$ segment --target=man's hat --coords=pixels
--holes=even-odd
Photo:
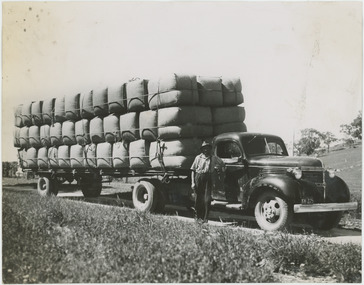
[[[201,149],[205,147],[211,147],[212,149],[212,144],[211,143],[207,141],[203,141],[203,142],[200,148]]]

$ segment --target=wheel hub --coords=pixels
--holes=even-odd
[[[263,213],[264,217],[268,220],[271,220],[279,217],[280,213],[280,210],[278,202],[274,200],[270,200],[270,201],[264,203],[263,208]]]
[[[148,199],[148,195],[146,192],[143,196],[144,201],[147,201]]]

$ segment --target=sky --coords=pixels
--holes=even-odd
[[[171,2],[117,2],[3,2],[2,11],[2,161],[16,161],[16,150],[13,146],[14,108],[20,103],[77,93],[105,87],[136,77],[149,79],[172,73],[186,73],[207,76],[239,76],[242,82],[248,131],[278,134],[289,144],[303,128],[314,128],[320,131],[330,131],[339,136],[340,125],[352,122],[362,108],[363,52],[362,2],[239,2]]]

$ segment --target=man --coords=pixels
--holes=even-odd
[[[191,175],[191,187],[195,193],[195,212],[197,220],[202,220],[205,224],[208,220],[208,217],[210,208],[211,200],[212,180],[212,176],[217,175],[225,171],[225,166],[222,160],[218,157],[212,154],[212,146],[209,142],[203,141],[201,148],[201,154],[196,157],[191,167],[192,172]]]

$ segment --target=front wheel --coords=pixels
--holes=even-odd
[[[156,187],[151,183],[147,181],[140,181],[135,184],[133,189],[132,196],[133,204],[136,209],[143,212],[154,212],[156,209],[158,205],[158,195]]]
[[[257,202],[255,206],[255,217],[257,222],[261,229],[269,231],[281,230],[285,228],[291,221],[293,216],[293,212],[289,207],[288,203],[276,193],[272,191],[268,191],[263,193],[258,197]]]
[[[37,191],[39,195],[44,197],[47,196],[57,196],[58,192],[57,183],[56,185],[56,180],[52,179],[50,179],[47,177],[40,177],[38,180],[37,187]]]

